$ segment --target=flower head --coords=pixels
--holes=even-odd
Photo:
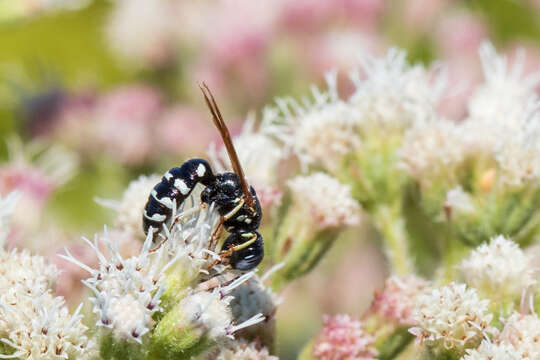
[[[456,211],[460,213],[471,213],[475,210],[473,201],[468,193],[464,191],[461,186],[457,186],[446,193],[445,207],[451,211]]]
[[[372,305],[372,310],[393,321],[400,325],[412,325],[417,324],[413,318],[413,312],[418,296],[421,295],[427,286],[427,282],[421,278],[417,277],[413,275],[403,276],[394,275],[387,279],[383,290],[376,293]]]
[[[494,150],[496,160],[500,169],[501,176],[500,177],[502,182],[511,186],[521,186],[540,179],[540,166],[537,160],[540,155],[540,145],[538,141],[538,137],[540,133],[540,101],[535,98],[530,98],[522,114],[522,118],[517,120],[521,123],[517,129],[511,129],[507,130],[498,143]]]
[[[516,352],[523,358],[537,359],[540,358],[540,320],[536,314],[524,315],[516,313],[508,318],[506,322],[503,330],[499,337],[499,340],[507,344],[511,344]]]
[[[70,360],[83,359],[93,359],[96,354],[95,344],[86,336],[87,327],[82,324],[82,317],[79,313],[81,306],[71,316],[61,297],[55,297],[46,292],[29,299],[24,305],[19,303],[6,303],[0,300],[0,314],[8,326],[1,333],[6,336],[2,341],[14,349],[14,353],[6,358],[23,358],[31,360],[41,360],[66,359]]]
[[[94,305],[93,310],[97,317],[97,325],[109,328],[117,338],[141,342],[141,337],[153,327],[154,321],[151,316],[159,309],[160,299],[164,289],[164,277],[162,271],[163,265],[159,258],[163,253],[152,254],[148,251],[152,237],[148,237],[141,253],[137,256],[125,259],[119,254],[116,243],[109,240],[106,233],[100,240],[96,235],[94,242],[84,239],[95,252],[99,261],[99,269],[93,269],[74,258],[66,248],[67,256],[61,256],[78,265],[90,273],[90,277],[82,282],[91,289],[94,295],[91,299]],[[108,251],[107,256],[101,252],[98,241],[104,242]]]
[[[523,292],[530,286],[536,283],[534,276],[534,269],[531,263],[531,259],[520,249],[518,244],[500,235],[490,240],[489,244],[485,243],[481,245],[476,249],[472,251],[468,258],[464,259],[459,266],[461,272],[467,284],[481,291],[486,295],[497,296],[509,296],[515,299],[519,299]]]
[[[323,328],[322,333],[317,337],[313,346],[313,357],[317,359],[326,360],[337,360],[356,359],[363,360],[374,359],[377,353],[374,346],[374,337],[366,333],[364,329],[364,325],[360,322],[352,319],[347,315],[324,316]]]
[[[480,345],[477,349],[469,349],[466,351],[466,355],[461,358],[461,360],[522,360],[533,359],[529,357],[521,357],[515,350],[512,346],[504,343],[496,344],[498,343],[493,343],[488,340],[483,340]]]
[[[434,119],[424,123],[418,123],[407,131],[404,138],[402,147],[398,151],[400,159],[399,166],[405,170],[409,175],[419,180],[430,179],[434,177],[446,174],[450,172],[463,161],[467,153],[467,148],[462,140],[462,132],[458,125],[450,121],[442,119]]]
[[[425,115],[431,113],[441,98],[446,86],[446,81],[444,71],[437,75],[432,74],[420,65],[411,66],[407,63],[405,51],[391,47],[383,58],[375,58],[363,53],[361,60],[361,68],[352,74],[352,80],[355,86],[355,91],[349,101],[359,113],[361,123],[377,123],[383,125],[400,128],[405,128]]]
[[[360,207],[356,201],[352,198],[350,186],[342,184],[336,179],[323,173],[319,172],[308,176],[298,176],[288,181],[287,185],[290,189],[297,204],[301,210],[305,212],[305,215],[313,219],[316,225],[321,228],[330,227],[336,227],[344,225],[350,226],[358,224]]]
[[[232,342],[221,348],[217,354],[217,355],[213,353],[206,359],[211,360],[278,360],[278,358],[269,354],[268,350],[259,346],[254,342],[249,343],[245,341],[241,340],[237,340]]]
[[[452,350],[461,353],[467,348],[475,347],[479,344],[484,334],[493,330],[489,327],[492,316],[488,312],[488,306],[489,300],[480,300],[475,289],[469,288],[464,284],[451,283],[449,285],[427,291],[419,297],[412,316],[418,326],[408,330],[417,337],[417,341],[440,350]]]
[[[79,313],[80,305],[75,314],[70,315],[63,299],[52,295],[51,287],[59,273],[55,266],[46,263],[43,257],[36,255],[32,255],[26,250],[20,251],[14,250],[7,252],[1,249],[0,254],[0,338],[15,352],[9,356],[3,353],[7,358],[46,359],[90,359],[93,355],[93,344],[85,334],[87,329],[81,322],[82,317]]]
[[[523,71],[524,59],[524,54],[520,53],[514,64],[509,65],[506,57],[498,54],[491,43],[486,42],[481,45],[479,52],[485,80],[484,84],[480,86],[472,96],[468,106],[470,115],[468,121],[482,122],[494,129],[503,126],[514,127],[517,119],[521,118],[526,104],[531,96],[535,96],[535,89],[540,83],[540,72],[526,76]]]
[[[338,98],[337,89],[337,73],[327,73],[328,91],[322,92],[316,88],[312,89],[313,103],[305,102],[304,106],[291,99],[277,99],[278,108],[266,108],[264,116],[271,122],[277,124],[281,123],[285,124],[277,127],[278,137],[284,142],[287,148],[291,149],[299,159],[304,169],[310,164],[322,164],[331,170],[335,170],[341,159],[359,145],[359,139],[356,131],[357,117],[353,108],[348,104]]]

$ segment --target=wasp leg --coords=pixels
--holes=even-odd
[[[241,244],[231,247],[224,252],[224,253],[220,255],[220,259],[215,261],[209,266],[207,270],[209,270],[219,262],[223,261],[225,259],[230,256],[233,252],[241,250],[249,246],[254,243],[257,239],[257,234],[255,233],[246,233],[241,235],[243,237],[250,238],[249,240]],[[222,245],[224,241],[222,241],[221,244]]]
[[[240,211],[243,206],[245,202],[243,199],[239,199],[239,204],[225,215],[221,216],[219,223],[216,229],[213,233],[209,243],[208,250],[212,250],[211,249],[217,236],[218,231],[221,229],[222,224],[226,221],[230,219],[239,211]],[[224,238],[223,240],[222,240],[216,244],[216,252],[218,253],[220,252],[222,247],[225,240]]]
[[[209,250],[211,250],[214,243],[219,237],[220,231],[222,228],[223,223],[224,221],[223,217],[221,217],[216,227],[212,233],[210,239],[209,244],[207,248]],[[215,246],[222,246],[222,241]],[[210,254],[206,254],[205,259],[208,259],[209,255]]]
[[[245,233],[241,235],[242,237],[246,238],[250,238],[249,240],[241,244],[231,247],[224,252],[221,256],[222,261],[225,258],[229,257],[233,252],[241,250],[249,246],[254,243],[257,239],[257,233],[253,233],[249,232],[251,233]]]
[[[239,202],[239,204],[228,213],[223,216],[224,221],[226,221],[232,218],[243,206],[245,202],[245,200],[244,199],[240,199]]]

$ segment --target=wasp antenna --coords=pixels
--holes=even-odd
[[[221,136],[225,146],[234,171],[239,176],[245,198],[248,205],[252,207],[254,206],[254,201],[249,189],[246,179],[237,154],[232,141],[230,133],[224,121],[218,106],[212,93],[204,81],[199,86],[203,94],[206,103],[212,115],[212,119]]]

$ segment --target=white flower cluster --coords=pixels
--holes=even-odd
[[[302,105],[290,97],[276,100],[277,108],[265,108],[264,118],[267,122],[275,125],[273,130],[284,143],[286,148],[292,150],[298,157],[304,170],[308,169],[307,165],[315,163],[323,164],[331,169],[335,168],[341,158],[359,145],[359,140],[356,130],[356,126],[358,122],[358,116],[349,104],[339,99],[337,92],[337,73],[328,73],[326,77],[329,88],[328,92],[321,92],[318,88],[312,87],[313,102],[305,99]]]
[[[466,155],[466,149],[463,145],[461,129],[455,123],[444,119],[440,119],[417,124],[408,130],[405,134],[403,145],[398,151],[398,155],[400,159],[399,167],[402,168],[411,176],[418,179],[429,178],[432,176],[445,175],[450,173],[454,170],[456,165],[460,164],[464,159]]]
[[[540,167],[535,159],[540,155],[540,146],[536,140],[540,131],[539,127],[540,111],[539,98],[535,89],[540,83],[540,73],[524,76],[523,71],[523,60],[521,56],[514,64],[509,65],[506,57],[497,54],[491,44],[485,42],[480,49],[480,56],[484,72],[485,82],[475,90],[469,102],[469,116],[458,124],[451,123],[444,119],[434,116],[428,117],[430,121],[418,122],[408,131],[399,154],[402,167],[412,176],[421,180],[427,175],[438,175],[440,171],[459,164],[471,157],[475,158],[485,156],[496,161],[499,170],[501,182],[512,186],[518,186],[540,178]]]
[[[498,55],[492,44],[486,42],[482,44],[479,51],[485,82],[475,92],[468,103],[469,117],[467,121],[480,123],[485,126],[484,130],[493,129],[497,131],[503,128],[515,128],[519,125],[518,120],[523,118],[523,113],[527,104],[535,94],[536,88],[540,83],[540,72],[526,76],[524,74],[524,54],[520,53],[517,60],[513,64],[509,64],[505,56]]]
[[[516,353],[512,346],[503,343],[499,344],[493,343],[488,340],[483,340],[479,347],[476,349],[471,349],[467,350],[467,354],[461,358],[464,360],[529,360],[533,358],[527,357],[522,357]]]
[[[119,253],[115,243],[109,240],[106,234],[101,240],[96,237],[93,243],[85,239],[88,244],[95,252],[99,261],[99,269],[90,268],[73,257],[66,248],[67,255],[62,257],[90,272],[90,277],[82,282],[93,291],[94,297],[90,299],[94,303],[93,310],[98,316],[97,325],[110,328],[116,337],[122,339],[128,339],[141,342],[141,337],[152,328],[154,323],[152,315],[159,310],[160,298],[164,290],[163,276],[162,272],[163,268],[161,258],[164,252],[148,253],[152,237],[148,237],[140,254],[124,260]],[[108,255],[102,253],[98,240],[102,241],[107,249]]]
[[[361,59],[361,69],[353,73],[352,78],[356,88],[349,102],[360,112],[361,122],[377,122],[387,126],[403,128],[408,126],[415,122],[423,120],[432,114],[434,108],[440,100],[446,88],[446,75],[444,70],[437,73],[436,68],[429,72],[421,65],[409,66],[406,57],[406,52],[392,47],[383,58],[376,58],[365,54]]]
[[[536,181],[540,180],[540,165],[537,160],[540,155],[540,144],[538,140],[540,133],[540,100],[535,99],[528,103],[524,110],[523,119],[519,119],[520,121],[519,128],[511,131],[504,136],[495,150],[495,157],[501,172],[501,180],[511,186],[520,186],[532,181]]]
[[[232,292],[253,276],[255,272],[249,272],[239,277],[228,285],[223,287],[219,286],[212,291],[196,291],[185,297],[177,306],[180,311],[181,316],[174,320],[176,329],[191,328],[198,332],[200,337],[204,336],[218,343],[223,343],[228,338],[229,340],[234,339],[233,334],[238,331],[259,323],[265,319],[261,312],[255,313],[248,318],[240,320],[233,317],[231,306],[231,302],[234,298]]]
[[[448,350],[453,349],[458,351],[477,346],[485,334],[492,332],[490,325],[492,315],[488,313],[489,300],[480,300],[475,289],[469,288],[464,284],[452,283],[446,286],[429,290],[418,298],[413,314],[417,327],[411,328],[410,332],[417,337],[417,342],[432,346],[442,346]]]
[[[446,193],[445,207],[450,211],[454,212],[455,211],[459,213],[470,213],[474,212],[475,208],[474,204],[469,194],[463,190],[462,186],[457,186]]]
[[[237,340],[229,344],[221,349],[218,354],[212,354],[208,356],[207,360],[278,360],[278,357],[270,355],[266,348],[260,348],[255,342],[251,343],[248,343],[242,340]]]
[[[491,296],[508,296],[518,300],[524,291],[529,287],[537,283],[534,277],[534,269],[530,258],[520,249],[518,244],[500,235],[490,240],[489,244],[485,243],[472,251],[468,258],[464,259],[461,263],[459,268],[467,284]]]
[[[87,338],[86,333],[87,327],[82,324],[82,315],[79,314],[82,304],[72,316],[69,313],[62,297],[54,297],[48,292],[29,298],[25,302],[11,303],[0,302],[0,314],[7,327],[2,333],[6,338],[1,340],[13,349],[13,353],[9,355],[0,355],[3,358],[23,358],[31,360],[64,359],[92,359],[96,354],[95,344]]]
[[[514,314],[507,319],[503,330],[499,337],[499,340],[504,343],[511,344],[516,352],[524,359],[528,358],[531,359],[540,359],[540,320],[536,314],[525,315],[519,314]]]
[[[298,176],[288,181],[287,184],[293,195],[295,202],[308,218],[312,218],[316,226],[323,228],[328,227],[334,227],[344,225],[352,226],[358,224],[360,207],[358,203],[352,198],[350,186],[341,183],[336,179],[322,172],[318,172],[307,176]]]
[[[62,359],[90,359],[95,353],[94,343],[88,339],[85,333],[87,328],[81,323],[80,306],[74,314],[70,315],[63,299],[52,295],[51,287],[59,272],[55,266],[47,264],[43,257],[30,254],[27,250],[21,251],[13,250],[8,252],[1,247],[0,252],[0,337],[2,342],[7,345],[0,349],[10,352],[0,354],[0,358],[23,358],[33,360]],[[15,197],[10,195],[2,201],[8,209],[12,207]],[[1,222],[7,225],[7,215],[3,214]],[[2,237],[6,228],[2,227]]]

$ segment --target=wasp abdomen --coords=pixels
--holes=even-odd
[[[154,187],[147,201],[143,215],[143,229],[146,235],[151,227],[154,233],[159,232],[165,222],[169,219],[173,212],[174,205],[179,206],[189,195],[198,182],[206,186],[212,183],[215,178],[210,166],[206,160],[202,159],[192,159],[187,161],[180,168],[173,168],[167,171],[162,178],[161,182]]]

